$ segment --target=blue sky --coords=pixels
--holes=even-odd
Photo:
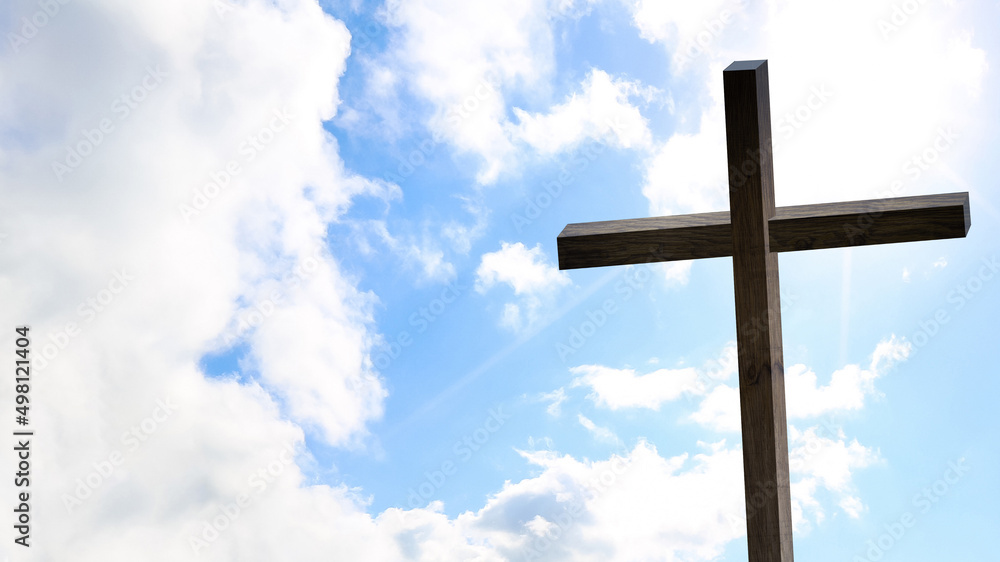
[[[489,3],[442,0],[359,2],[186,0],[171,2],[13,2],[0,9],[7,44],[0,58],[0,188],[7,211],[0,219],[0,275],[7,326],[30,325],[34,336],[33,547],[24,550],[9,525],[0,552],[10,559],[213,560],[747,560],[731,259],[560,272],[555,239],[566,223],[727,210],[722,69],[735,60],[769,59],[776,198],[778,206],[969,191],[973,226],[966,239],[782,254],[779,261],[796,553],[801,560],[986,560],[998,519],[996,377],[1000,265],[995,150],[998,139],[996,2],[697,3],[606,0]]]

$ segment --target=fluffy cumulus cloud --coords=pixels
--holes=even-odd
[[[796,364],[785,370],[786,411],[790,421],[801,420],[813,424],[802,430],[791,422],[788,437],[790,470],[792,474],[793,521],[797,529],[805,530],[815,523],[821,523],[827,514],[819,492],[832,496],[840,509],[850,517],[858,518],[866,509],[853,484],[853,472],[879,462],[879,453],[853,439],[849,440],[841,428],[832,422],[830,415],[863,408],[866,397],[875,393],[874,381],[888,371],[895,363],[906,359],[911,349],[910,344],[894,336],[880,342],[873,352],[867,369],[856,365],[848,365],[834,372],[826,385],[820,385],[814,372],[804,365]],[[734,386],[719,384],[704,395],[696,411],[689,416],[691,420],[715,431],[737,433],[741,430],[739,389]]]
[[[1,313],[7,326],[30,324],[35,350],[32,425],[46,443],[33,451],[32,475],[45,484],[33,489],[33,545],[27,559],[187,560],[198,550],[206,560],[307,559],[320,551],[338,551],[353,559],[400,559],[391,544],[375,538],[378,527],[350,491],[333,486],[302,487],[303,427],[330,445],[355,446],[381,412],[386,388],[368,363],[374,296],[358,291],[326,248],[326,225],[342,214],[357,193],[386,196],[386,187],[344,171],[335,141],[321,125],[335,114],[350,39],[345,27],[308,1],[217,3],[192,0],[170,3],[106,1],[67,4],[25,43],[0,55],[1,178],[6,200],[19,210],[0,216],[0,228],[7,236],[0,255],[0,283],[11,298]],[[198,365],[203,354],[230,350],[244,345],[246,378],[206,378]],[[39,6],[20,2],[8,22],[31,16]],[[251,505],[236,516],[229,506],[245,495]],[[3,393],[12,394],[11,380],[3,379]]]
[[[504,306],[500,323],[509,328],[518,330],[534,324],[539,319],[544,305],[551,301],[550,297],[560,288],[570,283],[569,277],[547,261],[540,244],[530,249],[520,242],[512,244],[503,242],[500,250],[483,255],[476,273],[475,290],[483,294],[498,284],[508,285],[518,299],[514,302],[508,302]]]
[[[695,132],[680,130],[657,146],[647,161],[643,193],[650,202],[650,211],[653,216],[728,210],[727,165],[724,106],[721,79],[709,83],[710,103],[700,116],[700,129]],[[711,72],[721,73],[723,66],[715,63]]]
[[[613,78],[604,71],[593,68],[582,85],[582,92],[579,96],[573,95],[565,102],[552,107],[547,114],[534,115],[518,108],[513,109],[519,121],[512,135],[542,153],[554,153],[572,146],[586,139],[591,139],[625,148],[646,148],[651,142],[651,135],[646,121],[637,107],[630,104],[630,96],[640,96],[648,101],[658,95],[656,91],[635,82]]]
[[[864,406],[866,397],[875,393],[874,380],[886,373],[896,362],[907,359],[912,347],[908,342],[893,335],[877,344],[867,369],[853,363],[835,371],[827,384],[820,384],[815,372],[805,365],[797,364],[785,368],[785,406],[789,420],[814,418],[835,412],[858,410]],[[719,385],[709,391],[696,412],[691,415],[691,420],[720,431],[739,431],[740,409],[739,391],[735,386]]]
[[[789,465],[791,473],[798,477],[793,487],[793,520],[796,528],[807,529],[814,523],[820,523],[825,519],[826,512],[817,492],[821,488],[833,497],[838,507],[851,518],[858,518],[865,511],[865,505],[857,493],[853,480],[853,472],[879,462],[878,452],[859,443],[856,439],[848,440],[842,429],[818,424],[803,431],[793,426],[789,426]]]
[[[589,386],[592,390],[588,396],[599,406],[605,407],[613,410],[638,407],[658,409],[662,403],[676,399],[685,391],[690,392],[698,389],[698,373],[694,368],[676,369],[662,369],[643,375],[637,375],[633,369],[614,369],[596,365],[585,365],[572,368],[571,371],[575,377],[573,386]]]
[[[719,385],[711,390],[700,402],[699,409],[690,416],[692,421],[716,431],[725,432],[739,432],[741,428],[739,405],[739,391],[736,387],[725,385]]]
[[[803,531],[823,521],[827,513],[826,498],[832,498],[838,508],[852,518],[860,517],[865,508],[853,482],[853,472],[879,462],[878,452],[847,436],[829,415],[863,408],[866,397],[875,393],[874,381],[888,371],[895,363],[906,359],[912,347],[906,341],[893,336],[880,342],[875,348],[867,369],[852,364],[836,371],[826,385],[820,385],[814,373],[805,365],[794,365],[786,370],[786,404],[789,421],[804,420],[813,424],[802,430],[792,423],[789,427],[789,457],[792,476],[793,521],[796,528]],[[727,383],[737,372],[735,345],[729,344],[716,359],[699,368],[663,369],[640,375],[631,369],[615,369],[597,365],[587,365],[570,368],[574,377],[571,387],[584,387],[590,390],[586,397],[598,407],[613,410],[636,408],[658,409],[685,396],[696,405],[688,419],[712,431],[738,434],[741,429],[739,388]],[[595,439],[612,442],[618,437],[580,414],[580,423],[592,433]],[[545,397],[558,399],[559,408],[566,409],[571,401],[564,388]]]
[[[393,114],[401,88],[427,101],[432,109],[423,122],[435,142],[446,142],[461,153],[474,154],[482,160],[475,180],[482,185],[492,184],[523,157],[524,148],[546,155],[569,149],[588,138],[623,148],[647,149],[652,141],[646,121],[632,100],[649,102],[663,97],[657,90],[625,78],[614,78],[602,69],[591,69],[565,101],[552,104],[547,111],[530,112],[514,106],[514,120],[507,118],[508,99],[522,93],[533,99],[550,90],[548,84],[555,66],[553,22],[587,15],[595,1],[556,0],[549,2],[516,1],[499,4],[467,3],[454,0],[421,0],[414,2],[389,1],[385,9],[386,22],[400,37],[386,54],[370,62],[370,90],[373,100],[389,100],[378,105],[380,113]]]
[[[735,344],[729,344],[718,357],[700,368],[662,369],[639,375],[634,369],[618,369],[600,365],[582,365],[569,369],[574,376],[572,387],[587,387],[590,391],[587,396],[597,406],[614,410],[629,408],[645,408],[657,410],[664,404],[685,396],[698,399],[698,409],[689,415],[691,420],[716,431],[740,432],[740,407],[738,386],[725,383],[736,373]],[[790,420],[815,418],[832,413],[862,409],[866,397],[876,393],[874,381],[885,374],[895,363],[907,359],[912,347],[908,342],[894,335],[876,344],[867,367],[851,364],[835,371],[826,384],[821,384],[815,372],[803,364],[790,365],[785,372],[786,414]]]
[[[786,403],[789,418],[804,418],[815,417],[838,410],[857,410],[863,407],[865,396],[875,393],[874,380],[884,374],[896,361],[906,359],[911,349],[910,343],[893,336],[877,344],[868,368],[863,368],[858,365],[848,365],[834,372],[827,385],[818,385],[816,373],[801,364],[794,365],[786,370],[785,381],[787,398]]]
[[[719,558],[727,544],[746,534],[742,449],[722,442],[698,443],[699,453],[662,457],[654,446],[642,440],[632,448],[603,461],[583,461],[552,451],[541,450],[521,452],[525,459],[542,470],[537,476],[508,484],[489,499],[483,509],[461,515],[456,521],[470,525],[469,536],[488,541],[508,560],[711,560]],[[840,435],[831,440],[815,433],[794,438],[793,473],[808,475],[795,481],[791,487],[796,531],[804,531],[812,522],[823,520],[820,491],[838,494],[838,507],[850,513],[858,499],[851,494],[850,471],[874,463],[873,453],[854,442],[845,445]]]
[[[338,83],[350,53],[348,29],[309,0],[225,2],[96,0],[61,4],[58,14],[0,54],[0,178],[9,212],[0,215],[0,283],[4,326],[30,325],[34,352],[32,478],[33,547],[24,560],[308,560],[335,555],[346,560],[629,560],[661,558],[711,560],[745,532],[741,449],[724,441],[698,445],[697,452],[664,457],[646,440],[606,459],[586,460],[548,450],[522,451],[531,476],[507,482],[478,508],[449,518],[440,504],[370,513],[367,495],[338,483],[316,484],[300,467],[313,464],[305,438],[343,449],[367,447],[367,426],[382,414],[388,389],[370,362],[376,296],[358,289],[326,242],[327,230],[361,193],[392,200],[399,189],[346,171],[335,138],[322,127],[339,111]],[[523,146],[549,154],[591,137],[624,147],[653,147],[644,190],[654,211],[710,210],[726,202],[721,162],[724,146],[718,91],[712,89],[699,125],[657,144],[633,101],[655,95],[634,81],[593,69],[572,94],[543,112],[509,112],[503,92],[545,82],[553,67],[551,19],[584,15],[594,1],[464,3],[458,0],[388,1],[383,14],[392,36],[386,57],[368,70],[370,89],[387,101],[405,84],[431,107],[423,126],[458,149],[482,157],[476,181],[491,184]],[[978,94],[985,63],[969,35],[943,31],[949,7],[926,3],[907,27],[884,34],[877,24],[881,7],[856,1],[807,18],[800,3],[771,2],[760,49],[790,54],[771,68],[776,132],[779,203],[848,198],[901,176],[896,163],[934,143],[940,127],[970,127],[960,109]],[[657,408],[686,394],[701,400],[693,421],[717,431],[733,429],[732,352],[711,365],[640,373],[591,365],[574,369],[575,384],[544,397],[553,416],[575,405],[569,389],[584,387],[598,409]],[[823,425],[789,430],[797,524],[822,521],[827,493],[852,518],[865,511],[852,482],[853,471],[879,461],[877,452]],[[549,298],[569,283],[538,247],[504,243],[478,264],[476,287],[482,294],[505,284],[514,295],[501,312],[503,324],[520,329],[542,317]],[[904,343],[889,339],[878,346],[868,367],[846,366],[824,384],[805,366],[788,368],[789,415],[798,420],[861,407],[874,390],[873,381],[908,353]],[[674,46],[698,39],[703,14],[683,12],[683,23],[651,2],[637,2],[633,14],[642,37]],[[383,241],[407,255],[428,280],[454,276],[436,244],[385,234]],[[207,355],[243,350],[242,376],[207,377],[199,362]],[[604,443],[622,443],[611,429],[579,414],[571,419]],[[815,51],[810,45],[842,44],[846,34],[859,54]],[[38,12],[35,2],[8,9],[12,23]],[[855,159],[856,166],[829,169],[829,154]],[[685,180],[704,182],[693,196],[678,187]],[[894,133],[850,135],[845,126]],[[13,554],[9,524],[0,555]],[[0,393],[13,394],[12,377],[0,379]],[[800,21],[819,18],[830,24],[811,29]],[[4,466],[15,466],[9,446],[0,456]],[[811,185],[807,196],[780,186]],[[459,224],[450,231],[456,241],[469,234]],[[16,497],[12,480],[6,480],[4,496]],[[927,82],[925,68],[935,68],[939,79]]]
[[[785,376],[786,412],[790,420],[815,418],[832,413],[862,409],[867,396],[875,394],[874,380],[886,373],[896,362],[907,359],[912,347],[908,342],[895,336],[891,336],[877,344],[867,369],[855,364],[846,365],[832,374],[827,384],[820,384],[817,375],[805,365],[797,364],[786,367]],[[721,384],[710,390],[701,403],[698,410],[690,416],[693,421],[720,431],[735,432],[740,430],[739,401],[738,387]]]
[[[739,449],[727,448],[724,442],[703,445],[701,453],[664,458],[650,443],[640,442],[633,448],[603,461],[583,461],[551,451],[525,451],[523,457],[541,471],[537,476],[506,485],[479,511],[469,515],[477,532],[486,536],[506,560],[615,560],[678,559],[708,560],[720,555],[725,544],[744,533],[742,489],[742,457]]]
[[[928,178],[950,173],[945,162],[962,148],[963,138],[973,137],[978,124],[974,110],[987,68],[985,51],[976,47],[972,30],[957,23],[959,15],[953,3],[925,3],[901,26],[891,25],[892,7],[860,0],[823,6],[775,0],[743,11],[738,3],[712,2],[697,7],[672,9],[675,2],[636,2],[633,21],[644,38],[661,43],[672,55],[683,55],[684,44],[705,44],[698,50],[697,73],[703,85],[698,102],[678,116],[680,125],[672,136],[659,144],[648,162],[644,191],[653,213],[699,212],[728,209],[722,71],[733,60],[769,58],[776,204],[787,205],[920,194],[932,188]],[[922,68],[940,68],[944,74],[930,83],[922,77]],[[853,37],[845,50],[825,48],[846,36]],[[747,26],[766,28],[767,34],[747,35]],[[851,162],[851,166],[830,166],[831,156]],[[717,20],[726,10],[732,13],[728,24],[719,26]]]
[[[582,365],[569,369],[574,376],[571,387],[587,387],[590,391],[587,396],[597,406],[614,410],[630,408],[644,408],[657,410],[665,403],[675,400],[685,394],[689,397],[703,395],[725,386],[718,383],[729,379],[737,372],[736,351],[735,343],[731,342],[723,348],[718,358],[707,361],[701,368],[660,369],[646,374],[637,374],[633,368],[617,369],[599,365]]]
[[[386,55],[388,63],[402,73],[408,88],[433,105],[433,113],[427,117],[426,125],[436,138],[446,140],[460,151],[480,156],[484,160],[476,179],[481,183],[487,184],[496,181],[505,163],[510,162],[515,147],[504,129],[506,109],[503,88],[538,82],[550,72],[552,67],[552,36],[548,21],[549,7],[542,3],[523,0],[501,3],[471,3],[458,0],[420,0],[412,3],[393,0],[386,4],[386,21],[398,35],[397,47]]]
[[[703,2],[685,2],[681,0],[638,0],[631,3],[633,23],[638,30],[641,37],[651,42],[664,44],[673,54],[672,63],[677,70],[684,70],[703,53],[718,47],[714,43],[743,9],[743,2],[739,0],[711,0]]]

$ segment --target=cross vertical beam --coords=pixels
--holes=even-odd
[[[724,71],[725,109],[730,192],[730,211],[567,225],[557,239],[560,269],[568,269],[733,256],[740,395],[749,562],[793,562],[793,551],[777,252],[783,252],[966,237],[971,225],[968,193],[960,193],[776,208],[774,201],[771,133],[767,63],[762,61],[736,61]]]
[[[749,562],[793,562],[791,515],[777,253],[770,249],[769,221],[775,214],[767,61],[742,61],[731,64],[724,72],[724,86],[733,252],[735,299]]]

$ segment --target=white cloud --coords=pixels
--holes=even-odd
[[[368,221],[364,226],[381,240],[391,252],[401,257],[407,266],[416,269],[420,280],[444,283],[454,280],[456,274],[454,265],[445,259],[444,251],[437,244],[436,240],[425,232],[420,237],[413,235],[395,237],[389,232],[386,221]]]
[[[849,442],[841,429],[832,430],[823,426],[815,426],[802,431],[790,425],[788,434],[789,448],[789,465],[791,473],[802,477],[797,484],[799,494],[793,494],[796,510],[800,515],[796,524],[806,527],[807,512],[811,512],[814,521],[821,523],[825,515],[822,505],[815,496],[819,486],[836,496],[837,505],[851,518],[858,518],[865,508],[861,499],[857,497],[852,475],[855,470],[867,467],[880,461],[878,452],[862,445],[855,439]]]
[[[466,254],[470,251],[472,243],[482,237],[488,225],[489,211],[480,195],[479,197],[460,197],[463,202],[463,207],[472,217],[472,224],[466,224],[452,220],[442,226],[441,231],[444,238],[450,241],[453,248],[461,254]]]
[[[678,115],[682,125],[649,162],[645,191],[653,213],[697,212],[728,209],[724,120],[721,72],[731,61],[762,58],[762,53],[782,53],[769,62],[776,203],[787,205],[885,197],[893,182],[901,181],[897,195],[913,195],[932,189],[935,182],[917,181],[934,175],[903,164],[933,145],[941,130],[951,127],[958,133],[979,127],[975,106],[987,68],[984,50],[973,47],[971,32],[962,31],[958,11],[940,4],[925,4],[901,32],[886,40],[878,31],[878,21],[892,15],[884,6],[858,0],[825,7],[774,0],[738,16],[769,32],[751,36],[740,35],[739,47],[729,36],[741,32],[740,26],[727,26],[706,52],[703,62],[706,97],[696,116]],[[697,34],[703,17],[690,11],[722,9],[722,2],[696,8],[674,10],[671,3],[638,2],[635,20],[643,36],[674,48],[674,34]],[[930,84],[921,77],[921,68],[942,68],[944,74]],[[851,161],[851,167],[829,167],[829,153]],[[855,38],[844,50],[826,48],[846,35]],[[803,25],[804,21],[826,21],[824,26]],[[876,130],[879,134],[857,134],[858,130]],[[697,117],[694,131],[686,122]],[[826,170],[817,178],[816,169]]]
[[[379,529],[411,559],[460,560],[542,560],[619,561],[652,559],[717,560],[728,544],[746,535],[742,450],[738,447],[727,447],[725,441],[709,444],[699,442],[700,453],[661,457],[654,446],[642,440],[632,450],[597,461],[580,460],[554,451],[520,451],[525,460],[539,469],[537,475],[514,482],[509,481],[477,511],[467,511],[451,520],[441,514],[442,505],[436,501],[424,509],[405,511],[390,508],[376,519]],[[803,477],[791,485],[796,532],[824,519],[823,505],[818,498],[821,489],[836,494],[838,506],[850,515],[861,510],[848,473],[876,460],[869,449],[812,434],[794,436],[793,458],[797,461],[792,472]],[[595,425],[581,416],[583,426]]]
[[[879,461],[879,453],[862,445],[855,439],[849,442],[841,429],[824,426],[814,426],[802,431],[790,424],[788,437],[790,471],[794,477],[791,485],[793,514],[793,520],[796,531],[806,531],[812,523],[822,523],[826,512],[817,494],[821,488],[834,495],[839,506],[849,517],[858,518],[865,508],[862,502],[857,496],[853,480],[853,472]],[[693,420],[717,431],[740,432],[739,389],[719,384],[701,403],[699,411],[691,416]]]
[[[516,295],[526,295],[544,293],[569,283],[568,276],[547,262],[540,243],[530,250],[520,242],[512,244],[502,241],[500,250],[483,255],[476,273],[476,290],[483,294],[497,283],[504,283],[510,286]]]
[[[796,364],[785,368],[785,399],[787,418],[792,419],[813,418],[834,412],[862,409],[866,396],[875,393],[874,380],[883,375],[896,363],[906,359],[911,351],[911,344],[893,335],[877,344],[867,369],[853,363],[833,372],[829,384],[820,385],[815,373],[805,365]],[[697,412],[690,417],[693,421],[719,431],[740,431],[738,388],[720,384],[712,389],[702,401]]]
[[[564,103],[551,107],[548,114],[531,114],[519,108],[513,108],[520,124],[513,128],[513,137],[525,142],[538,151],[550,154],[565,150],[588,138],[625,148],[648,147],[652,141],[646,118],[630,102],[630,97],[639,96],[649,101],[658,93],[651,89],[643,87],[636,82],[613,78],[603,70],[592,69],[581,85],[583,91],[579,96],[573,95]]]
[[[869,368],[863,369],[857,365],[848,365],[834,372],[828,384],[823,386],[818,385],[816,374],[805,366],[800,364],[794,365],[785,371],[786,405],[788,418],[805,418],[819,416],[829,412],[862,409],[866,396],[874,393],[874,380],[885,373],[896,361],[903,360],[908,356],[911,346],[905,341],[892,336],[876,345]]]
[[[846,496],[839,501],[839,507],[853,519],[858,519],[865,510],[866,509],[862,501],[857,496]]]
[[[869,370],[875,372],[878,377],[893,367],[895,363],[905,360],[909,355],[912,350],[912,345],[904,339],[892,335],[889,339],[884,339],[877,344],[872,356],[869,366]]]
[[[532,112],[513,107],[516,123],[507,118],[507,98],[520,94],[535,100],[552,96],[549,80],[554,68],[553,25],[558,20],[583,17],[596,1],[555,0],[544,4],[522,0],[497,4],[468,3],[455,0],[421,0],[409,2],[389,1],[385,11],[387,23],[398,32],[400,39],[382,60],[372,62],[370,88],[374,97],[391,99],[375,109],[390,116],[382,119],[392,121],[394,95],[386,94],[386,83],[398,88],[398,77],[379,79],[383,66],[400,67],[407,87],[433,107],[425,123],[434,141],[445,141],[462,153],[475,154],[483,160],[475,179],[479,185],[494,184],[505,170],[516,165],[526,145],[546,156],[569,149],[586,139],[596,139],[623,148],[649,148],[652,139],[646,120],[630,100],[635,97],[647,102],[663,97],[657,90],[623,78],[612,78],[605,70],[591,69],[580,85],[580,91],[551,106],[548,111]]]
[[[745,533],[743,494],[741,479],[742,457],[739,449],[728,449],[721,443],[704,446],[706,453],[662,458],[651,444],[641,442],[627,454],[602,461],[583,461],[548,451],[523,452],[525,459],[543,469],[538,476],[507,485],[488,501],[484,508],[472,516],[475,528],[488,535],[500,554],[512,560],[535,559],[542,560],[617,561],[667,558],[705,560],[719,556],[727,543]]]
[[[253,501],[202,555],[204,560],[308,559],[333,550],[355,560],[401,559],[348,489],[306,485],[299,465],[276,460],[287,445],[301,453],[305,427],[320,441],[339,446],[359,444],[369,422],[381,416],[386,387],[368,363],[374,297],[352,286],[325,245],[326,226],[344,213],[357,193],[383,194],[385,186],[353,175],[342,167],[335,138],[322,127],[335,113],[350,40],[346,28],[308,1],[242,2],[220,17],[211,1],[119,2],[111,0],[68,4],[18,52],[0,55],[0,117],[8,134],[2,138],[0,185],[19,211],[0,216],[0,231],[10,234],[0,255],[1,283],[12,300],[0,313],[8,327],[30,321],[38,351],[70,322],[78,326],[34,373],[59,385],[35,385],[32,399],[47,406],[31,419],[38,434],[52,437],[32,453],[33,469],[49,484],[32,491],[32,549],[37,559],[194,560],[189,539],[241,493],[252,494]],[[223,349],[234,328],[254,367],[242,381],[209,379],[197,366],[204,353]],[[281,473],[259,494],[248,478],[272,465]],[[37,4],[20,4],[10,22],[38,11]],[[108,458],[122,459],[109,476],[95,472]],[[237,318],[256,309],[255,326],[239,328]],[[105,302],[83,314],[80,306],[98,297]],[[67,161],[67,146],[90,155]],[[53,161],[73,167],[56,177]],[[121,438],[135,426],[143,440]],[[98,483],[89,491],[77,485],[88,479]],[[109,522],[114,522],[114,545],[109,549]],[[157,401],[176,405],[167,415]],[[71,529],[75,533],[46,533],[44,529]],[[287,543],[290,534],[309,539]],[[9,447],[0,459],[11,464]],[[14,392],[6,378],[2,392]]]
[[[386,21],[397,34],[398,40],[389,55],[391,65],[401,69],[411,90],[431,103],[434,109],[426,124],[434,136],[446,140],[460,151],[478,155],[484,160],[476,178],[481,185],[496,182],[505,164],[512,158],[514,147],[504,128],[506,110],[503,89],[538,83],[548,75],[552,66],[552,39],[546,5],[523,0],[500,3],[471,3],[458,0],[421,0],[404,2],[393,0],[386,4]]]
[[[561,406],[568,398],[563,387],[551,392],[542,394],[539,398],[543,401],[550,401],[549,405],[546,407],[546,411],[550,416],[558,417],[561,413]]]
[[[616,444],[621,444],[621,441],[615,433],[611,430],[609,428],[598,426],[591,420],[582,414],[578,414],[578,422],[592,434],[596,440],[607,443]]]
[[[573,387],[585,386],[590,388],[589,399],[599,406],[614,409],[641,407],[658,410],[664,402],[675,400],[686,393],[691,396],[704,394],[718,383],[729,379],[738,369],[735,342],[730,342],[723,349],[718,358],[709,360],[700,368],[661,369],[638,376],[634,369],[616,369],[599,365],[582,365],[569,369],[575,378],[572,383]]]
[[[725,385],[718,385],[709,392],[701,402],[698,410],[691,415],[691,420],[719,432],[740,432],[741,426],[739,392],[738,388]]]
[[[516,303],[510,301],[504,305],[501,323],[511,329],[519,330],[536,322],[545,303],[558,289],[570,283],[568,275],[547,262],[540,243],[530,249],[526,248],[522,242],[512,244],[503,241],[499,251],[484,254],[477,269],[475,289],[482,295],[499,283],[509,285],[516,296],[520,297]]]
[[[522,452],[523,457],[543,470],[538,476],[508,483],[477,514],[467,513],[457,518],[488,535],[499,553],[511,559],[614,561],[663,559],[678,560],[716,560],[729,543],[746,535],[742,449],[727,447],[725,441],[711,444],[699,443],[702,453],[663,458],[652,445],[641,440],[630,452],[602,461],[583,461],[551,451]],[[820,488],[835,493],[842,510],[858,509],[847,472],[874,462],[869,450],[828,439],[810,449],[812,454],[796,473],[804,477],[792,484],[793,510],[799,514],[796,530],[802,530],[809,521],[822,521],[822,506],[817,497]],[[832,466],[819,466],[825,460]]]
[[[663,43],[673,55],[672,60],[675,69],[683,70],[696,60],[706,51],[710,52],[718,49],[721,37],[742,11],[743,2],[731,0],[709,0],[702,2],[686,2],[682,0],[635,0],[631,5],[633,23],[639,31],[641,37],[652,43]]]
[[[725,124],[722,96],[721,80],[710,84],[711,101],[700,117],[700,130],[696,132],[684,132],[689,128],[684,126],[667,140],[658,145],[647,162],[643,194],[649,201],[651,215],[656,216],[725,210],[729,209]],[[712,66],[712,70],[721,73],[723,66],[717,64]]]
[[[575,376],[572,386],[588,386],[592,390],[588,396],[596,405],[614,410],[639,407],[657,410],[663,402],[674,400],[686,392],[696,392],[699,388],[699,375],[695,368],[671,369],[660,369],[644,375],[637,375],[633,369],[615,369],[597,365],[581,365],[569,370]]]
[[[551,15],[552,19],[558,19],[569,18],[578,19],[590,13],[594,5],[598,4],[602,0],[549,0]]]
[[[848,491],[851,469],[868,466],[878,460],[878,453],[859,444],[856,439],[848,443],[842,430],[838,430],[835,435],[825,436],[831,432],[821,426],[811,427],[802,432],[790,425],[789,434],[789,464],[794,473],[807,474],[814,478],[830,491]]]
[[[357,303],[339,296],[349,292],[348,284],[324,263],[321,270],[290,293],[285,301],[279,304],[274,312],[250,337],[255,369],[260,371],[263,381],[275,387],[295,416],[307,426],[318,427],[330,443],[341,443],[360,429],[358,422],[381,415],[383,401],[387,394],[380,381],[367,364],[368,335],[361,327],[370,320],[370,316],[361,316],[354,308]]]
[[[541,559],[624,560],[663,557],[665,541],[673,557],[712,559],[742,533],[741,450],[718,443],[699,454],[663,458],[646,442],[608,461],[584,461],[547,452],[524,453],[538,475],[505,485],[480,510],[449,519],[438,504],[414,510],[389,509],[373,518],[359,490],[310,483],[299,465],[314,462],[301,448],[307,431],[333,446],[363,446],[366,426],[381,415],[386,388],[369,363],[374,295],[356,290],[326,246],[326,226],[343,215],[356,194],[386,194],[392,189],[344,170],[335,139],[322,126],[336,114],[349,43],[346,29],[311,2],[249,0],[220,15],[214,2],[179,0],[173,3],[99,1],[71,4],[17,52],[0,55],[0,119],[5,125],[0,162],[0,183],[15,212],[1,215],[0,283],[9,297],[0,313],[8,326],[31,322],[38,356],[50,356],[36,374],[59,385],[36,385],[34,428],[50,440],[32,454],[35,472],[46,483],[33,498],[37,559],[184,560],[193,558],[190,542],[245,492],[254,499],[203,553],[203,560],[307,560],[331,551],[349,560],[499,560],[532,547],[541,533],[560,531]],[[463,150],[483,156],[480,182],[494,181],[512,152],[501,89],[542,82],[551,65],[550,11],[537,4],[427,1],[388,4],[403,68],[370,75],[372,88],[389,95],[405,81],[435,106],[429,127]],[[962,116],[916,109],[957,107],[980,87],[984,59],[965,36],[940,51],[938,19],[928,17],[897,36],[897,50],[946,73],[928,87],[920,70],[859,42],[867,57],[814,57],[846,105],[829,115],[841,122],[859,108],[855,121],[917,140],[933,120],[961,122]],[[817,451],[795,444],[806,475],[795,487],[795,509],[819,516],[814,493],[821,485],[840,494],[839,506],[852,517],[864,508],[849,482],[851,471],[878,459],[869,448],[810,429]],[[526,323],[532,309],[525,303],[567,283],[539,252],[521,246],[523,271],[508,274],[501,258],[484,270],[483,286],[505,283],[521,298],[509,321]],[[800,372],[806,397],[852,407],[886,365],[906,356],[901,344],[878,346],[869,369],[847,372],[824,388]],[[783,19],[798,7],[775,7],[773,51],[797,54],[785,68],[803,69],[812,44],[833,43],[859,29],[847,18],[833,37]],[[220,350],[235,327],[250,350],[251,381],[208,379],[197,364],[206,352]],[[684,391],[659,372],[626,378],[627,393],[598,387],[609,405],[657,407],[634,394],[641,387],[668,401]],[[56,179],[51,164],[85,142],[106,115],[114,127],[79,165]],[[125,459],[69,514],[63,501],[115,451]],[[120,436],[153,416],[160,400],[178,405],[133,451]],[[133,279],[90,317],[77,311],[125,269]],[[842,136],[809,147],[820,159],[839,146],[863,157],[877,139],[844,144]],[[446,267],[434,245],[420,242],[414,258],[432,278]],[[694,208],[716,202],[715,194],[687,200],[675,192],[657,204]],[[125,118],[112,109],[116,96],[143,94]],[[816,161],[805,159],[782,178],[815,177]],[[280,471],[258,495],[248,481],[260,470]],[[152,66],[166,73],[155,89],[138,89]],[[237,319],[257,309],[262,320],[243,332]],[[249,156],[240,149],[251,134],[267,145]],[[862,158],[851,173],[889,169]],[[11,22],[38,9],[28,2],[15,7]],[[856,185],[833,172],[825,188]],[[451,112],[472,98],[477,108],[466,117]],[[817,83],[817,74],[784,72],[805,84]],[[200,207],[190,222],[177,210],[180,204]],[[205,195],[206,184],[227,175],[226,185]],[[300,452],[296,462],[281,460],[286,445]],[[61,338],[67,322],[75,322],[81,332]],[[809,134],[826,135],[817,116]],[[479,88],[492,73],[500,87]],[[233,159],[241,171],[221,173]],[[583,515],[564,518],[574,504]],[[569,101],[552,112],[576,110]],[[9,447],[0,458],[13,466]],[[9,377],[0,391],[13,393]],[[804,411],[824,411],[813,401]]]
[[[654,264],[662,274],[667,287],[676,287],[688,284],[693,261],[689,261],[667,262]]]

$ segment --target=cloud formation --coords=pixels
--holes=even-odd
[[[539,318],[543,307],[558,289],[570,283],[568,275],[549,264],[542,250],[541,243],[530,249],[520,242],[514,243],[501,242],[501,250],[484,254],[476,271],[475,290],[483,295],[497,284],[507,284],[513,291],[515,296],[519,297],[516,302],[505,303],[501,318],[501,324],[513,330],[518,330],[534,324]]]

